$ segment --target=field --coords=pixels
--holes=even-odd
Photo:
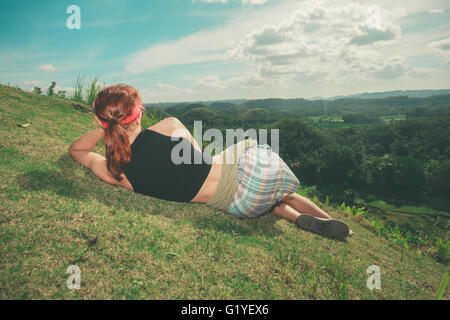
[[[380,119],[386,122],[388,122],[394,120],[404,120],[406,119],[406,115],[401,114],[399,115],[382,115],[381,114]]]
[[[1,239],[0,299],[434,299],[441,281],[448,267],[427,255],[417,255],[414,250],[405,250],[376,234],[366,221],[343,210],[318,203],[332,216],[348,223],[355,235],[343,243],[301,231],[293,225],[270,214],[254,220],[241,220],[201,204],[175,203],[144,196],[101,182],[88,170],[74,162],[68,154],[68,148],[79,136],[98,127],[92,115],[76,110],[69,101],[34,94],[0,85],[0,235]],[[66,270],[71,265],[77,265],[81,271],[81,290],[69,290],[66,285],[67,277]],[[366,284],[369,275],[366,271],[370,265],[379,265],[381,272],[381,289],[369,290]],[[104,149],[100,142],[93,150],[104,155]],[[442,298],[449,299],[448,288]]]
[[[341,122],[343,121],[342,116],[312,116],[306,117],[314,122],[321,122],[325,121],[336,122]]]
[[[450,214],[446,212],[435,210],[422,206],[411,206],[405,205],[397,207],[380,200],[371,202],[361,204],[372,208],[381,210],[383,218],[388,221],[396,224],[405,230],[409,230],[425,234],[433,238],[436,236],[445,239],[448,235],[448,230],[449,228],[448,221],[450,221]]]
[[[342,116],[310,116],[306,118],[310,120],[318,127],[331,128],[339,128],[357,126],[361,126],[365,124],[344,123]],[[382,121],[385,122],[404,120],[406,119],[406,115],[401,114],[397,115],[381,115],[379,116]]]

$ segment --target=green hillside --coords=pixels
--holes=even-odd
[[[0,85],[0,235],[1,239],[0,280],[0,299],[275,299],[433,299],[448,266],[430,257],[399,246],[375,234],[365,218],[319,203],[331,215],[348,223],[356,234],[346,242],[338,242],[301,231],[292,224],[268,214],[255,220],[241,220],[201,204],[170,202],[132,193],[124,189],[101,182],[89,171],[72,160],[68,154],[68,147],[80,136],[98,127],[91,114],[76,109],[69,101],[30,93]],[[81,290],[70,290],[66,287],[67,267],[77,265],[81,271]],[[369,276],[366,271],[370,265],[379,265],[381,272],[381,289],[370,291],[365,284]],[[104,155],[104,147],[99,143],[93,150]],[[449,299],[448,287],[442,298]]]

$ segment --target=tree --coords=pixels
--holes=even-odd
[[[363,132],[364,137],[366,145],[368,148],[368,150],[371,150],[370,145],[375,145],[380,144],[380,146],[375,147],[374,152],[378,154],[385,153],[389,152],[390,146],[396,138],[396,134],[392,127],[388,125],[382,124],[377,124],[379,125],[374,125],[367,128]],[[383,150],[379,147],[382,146]]]
[[[42,94],[42,92],[41,88],[37,87],[34,87],[33,91],[32,92],[36,94],[40,94],[38,95]]]
[[[361,144],[355,144],[350,146],[335,144],[331,144],[321,149],[320,174],[322,183],[333,183],[353,185],[359,185],[365,181],[365,157]]]
[[[56,95],[56,97],[64,99],[66,98],[66,91],[63,90],[62,92],[60,89]]]
[[[409,149],[408,140],[404,138],[398,138],[391,144],[390,148],[391,152],[395,155],[402,156],[408,156],[410,151]]]
[[[52,85],[48,88],[47,95],[50,96],[54,96],[54,89],[56,85],[56,82],[52,81],[51,84]]]
[[[373,184],[372,186],[373,190],[379,194],[392,197],[399,197],[407,199],[417,199],[421,194],[424,189],[425,183],[425,174],[423,165],[420,161],[409,156],[394,156],[386,155],[382,157],[373,158],[370,172]]]
[[[450,160],[447,159],[441,162],[434,160],[430,160],[426,165],[426,189],[428,194],[433,197],[447,198],[450,193]]]

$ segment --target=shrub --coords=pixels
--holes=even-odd
[[[88,84],[85,89],[86,95],[86,105],[87,103],[90,107],[92,105],[97,95],[103,88],[103,86],[98,83],[98,77],[93,78]]]
[[[83,96],[84,77],[78,75],[76,81],[75,79],[74,88],[74,94],[73,92],[72,100],[73,100],[77,102],[84,103]]]
[[[438,259],[443,262],[446,262],[448,258],[448,255],[450,243],[449,241],[446,241],[440,238],[437,238],[436,241],[436,247]]]
[[[56,82],[52,81],[50,86],[47,91],[47,95],[51,97],[52,96],[54,96],[54,89],[56,85]]]

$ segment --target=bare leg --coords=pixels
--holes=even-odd
[[[280,200],[287,204],[294,209],[302,214],[306,214],[314,216],[319,218],[326,219],[332,219],[326,212],[321,209],[309,199],[300,195],[296,193],[292,193],[285,196]]]
[[[282,218],[284,218],[292,222],[295,222],[296,220],[301,214],[294,209],[286,203],[282,202],[272,210],[272,213]]]
[[[311,201],[304,197],[300,196],[297,194],[288,194],[272,209],[272,213],[295,223],[298,227],[306,231],[312,232],[325,237],[326,237],[343,241],[347,236],[351,236],[353,234],[346,224],[340,221],[332,219],[329,215],[319,208]],[[301,212],[297,211],[298,207]]]

